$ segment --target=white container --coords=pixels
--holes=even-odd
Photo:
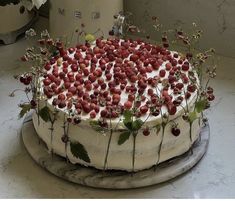
[[[51,4],[50,9],[50,32],[53,37],[67,37],[69,42],[71,40],[72,36],[77,28],[80,28],[82,23],[86,24],[84,30],[88,33],[93,33],[100,29],[104,32],[104,37],[107,37],[109,32],[112,28],[114,21],[113,16],[123,10],[123,0],[63,0],[54,0],[49,3]],[[73,44],[77,43],[77,38],[78,37],[74,36],[71,42]]]
[[[0,6],[0,40],[3,40],[5,44],[7,44],[15,42],[17,36],[22,33],[22,28],[27,26],[32,19],[33,19],[35,12],[30,12],[25,8],[24,12],[22,14],[20,11],[21,4],[18,4],[16,5],[11,4],[3,7]]]

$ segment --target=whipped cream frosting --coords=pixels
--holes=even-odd
[[[170,72],[174,77],[175,81],[171,84],[165,90],[171,98],[171,103],[180,96],[183,97],[180,106],[176,106],[176,111],[171,115],[168,108],[164,103],[160,108],[162,114],[166,114],[172,122],[167,125],[164,134],[161,130],[151,129],[149,136],[144,136],[140,129],[136,139],[136,145],[135,164],[134,171],[145,169],[159,163],[180,155],[188,151],[199,135],[200,127],[200,119],[195,121],[192,126],[191,138],[190,135],[190,124],[181,117],[187,110],[192,111],[195,102],[197,98],[197,89],[189,91],[188,87],[193,83],[189,80],[190,76],[195,79],[194,84],[197,88],[199,81],[196,72],[194,72],[192,67],[186,59],[176,52],[163,49],[157,53],[153,51],[158,47],[142,42],[117,40],[115,43],[118,47],[116,50],[112,42],[108,41],[101,41],[107,49],[104,54],[108,52],[110,47],[114,53],[121,49],[125,52],[125,46],[129,52],[128,56],[120,61],[123,64],[129,64],[123,68],[131,67],[137,71],[136,65],[142,65],[141,67],[145,68],[154,65],[149,63],[144,64],[145,61],[137,63],[130,57],[138,53],[140,58],[142,54],[149,54],[150,57],[155,59],[159,66],[156,69],[150,68],[149,72],[143,73],[146,78],[158,79],[157,85],[153,86],[148,84],[141,96],[143,99],[139,107],[146,105],[146,102],[152,99],[147,90],[152,88],[157,97],[161,97],[163,92],[164,84],[169,82]],[[81,119],[81,123],[77,125],[70,123],[68,131],[68,135],[71,140],[81,142],[86,149],[92,162],[87,163],[73,156],[70,150],[70,145],[65,146],[61,139],[64,134],[64,120],[69,117],[72,110],[76,115],[76,101],[83,98],[76,93],[71,96],[67,96],[68,90],[64,88],[65,82],[62,78],[57,87],[63,90],[58,93],[53,92],[53,95],[48,98],[46,102],[41,102],[40,107],[47,105],[51,111],[59,111],[54,124],[53,141],[51,139],[50,129],[51,127],[50,122],[44,122],[41,118],[38,122],[38,116],[34,113],[33,120],[35,128],[38,134],[47,145],[50,151],[52,148],[55,153],[64,157],[67,156],[70,162],[94,167],[98,169],[103,169],[106,152],[110,133],[101,134],[93,129],[90,125],[90,121],[101,119],[100,112],[105,109],[107,105],[99,105],[99,112],[96,112],[96,116],[91,118],[90,112],[86,112],[79,108],[81,114],[78,114]],[[110,169],[132,171],[133,138],[132,137],[123,144],[118,146],[118,139],[121,132],[114,132],[111,142],[106,168]],[[45,86],[44,81],[56,70],[58,74],[62,72],[66,62],[67,73],[72,72],[72,64],[67,62],[69,57],[71,62],[77,60],[78,70],[72,73],[75,78],[77,74],[81,73],[83,81],[89,80],[89,76],[85,76],[81,69],[81,64],[79,59],[84,60],[89,53],[88,49],[95,51],[95,45],[88,48],[81,46],[67,51],[66,55],[51,63],[47,70],[45,78],[42,78],[41,86],[45,94],[45,87],[50,87],[53,85],[53,79],[48,86]],[[150,114],[150,109],[148,112],[139,116],[142,121],[146,121],[144,128],[148,127],[152,127],[162,123],[162,115],[154,116]],[[88,93],[91,97],[95,90],[94,84],[98,79],[102,78],[107,85],[106,89],[102,90],[99,83],[98,91],[108,91],[111,99],[105,102],[112,102],[112,94],[108,85],[110,81],[106,79],[105,69],[99,78],[96,79],[94,83],[90,83],[92,86],[91,90],[85,90],[85,85],[81,84],[84,89],[84,93]],[[138,89],[138,81],[132,83],[126,72],[126,84],[124,89],[121,89],[119,106],[124,107],[130,93],[125,91],[127,86],[134,86]],[[65,94],[67,104],[70,99],[74,102],[68,110],[67,106],[62,108],[52,103],[54,99],[59,99],[58,94]],[[111,118],[111,124],[118,129],[126,129],[122,121],[123,117],[119,114],[118,118]],[[118,63],[116,58],[115,60],[106,62],[104,66],[111,64],[110,74],[114,77],[115,71],[114,65]],[[181,132],[177,137],[172,134],[171,130],[173,125],[177,125]],[[179,93],[174,93],[174,88],[177,83],[183,84]],[[100,68],[100,60],[103,58],[98,58],[94,69]],[[70,87],[75,86],[75,79],[70,82]],[[91,68],[91,57],[89,63],[86,69]],[[182,69],[184,64],[188,65],[188,69]],[[165,75],[160,76],[161,70],[165,71]],[[171,72],[173,68],[179,75]],[[182,73],[188,80],[182,79]],[[76,58],[76,54],[80,54],[80,58]],[[116,88],[120,89],[120,85],[117,85]],[[89,101],[96,97],[92,96]],[[134,91],[134,95],[139,94]],[[184,97],[188,93],[189,97]],[[93,57],[98,56],[94,53]],[[137,76],[141,73],[137,72]]]

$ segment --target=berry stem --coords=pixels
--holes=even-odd
[[[108,157],[110,148],[111,141],[113,133],[112,123],[111,120],[111,115],[109,119],[110,123],[110,133],[109,137],[108,144],[105,157],[103,171],[107,170],[106,169]],[[111,113],[113,111],[110,111],[110,115]]]
[[[68,136],[69,124],[70,123],[65,120],[66,115],[64,113],[64,126],[63,124],[64,135]],[[68,156],[67,151],[68,143],[66,140],[65,145],[65,149],[66,161],[68,164],[69,159],[68,161]],[[66,121],[67,123],[67,128],[66,125]]]
[[[137,133],[133,133],[132,136],[133,134],[133,146],[132,161],[132,176],[133,176],[135,165],[135,159],[136,145],[136,141]]]
[[[113,133],[113,129],[111,129],[110,132],[110,134],[107,148],[105,158],[103,171],[107,170],[106,169],[108,157],[110,148],[111,141]]]

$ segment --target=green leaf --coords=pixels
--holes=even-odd
[[[162,126],[159,124],[155,126],[156,130],[156,134],[158,134],[160,131]]]
[[[193,123],[198,117],[197,116],[197,112],[195,111],[191,112],[190,112],[188,116],[190,124],[191,123]]]
[[[136,119],[133,123],[132,125],[132,129],[135,131],[138,131],[142,126],[144,122],[140,119]]]
[[[44,107],[43,108],[39,110],[39,116],[46,122],[50,121],[51,119],[50,113],[50,109],[46,106]]]
[[[132,111],[128,110],[125,110],[123,114],[124,120],[124,121],[129,122],[131,121],[133,114],[132,116]]]
[[[72,153],[74,157],[78,158],[88,163],[90,163],[90,159],[87,152],[85,148],[81,143],[77,142],[70,142],[70,147],[71,153]]]
[[[91,127],[96,131],[98,132],[102,132],[106,130],[106,129],[100,126],[98,121],[91,121],[89,122]]]
[[[127,110],[125,111],[124,112],[123,116],[124,118],[123,122],[127,129],[132,130],[132,115],[133,117],[132,112],[133,111]]]
[[[206,108],[207,104],[207,100],[205,99],[201,99],[203,100],[199,100],[197,103],[196,101],[195,108],[198,113],[200,113]]]
[[[19,114],[19,118],[22,118],[26,113],[30,111],[31,107],[31,104],[29,103],[24,103],[26,104],[21,104],[18,106],[22,109],[21,110]]]
[[[125,131],[121,133],[119,137],[118,144],[119,145],[121,145],[126,142],[129,138],[131,134],[131,132],[129,131]]]
[[[89,42],[92,42],[96,40],[94,35],[90,34],[86,34],[85,36],[85,40]]]

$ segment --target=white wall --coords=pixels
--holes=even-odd
[[[148,19],[152,16],[158,16],[160,20],[166,27],[173,27],[176,25],[181,25],[186,29],[191,26],[192,22],[196,22],[201,27],[204,32],[200,47],[204,49],[207,48],[213,47],[216,49],[217,53],[228,56],[235,57],[235,0],[124,0],[124,10],[132,12],[135,16],[135,23],[141,26],[150,33],[150,36],[155,39],[157,39],[156,33],[154,33],[151,24],[151,20]]]

